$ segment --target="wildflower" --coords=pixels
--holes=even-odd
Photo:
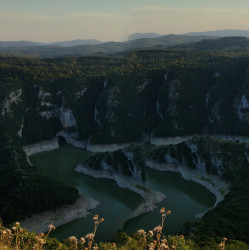
[[[55,229],[55,228],[51,223],[48,227],[50,230]]]
[[[160,210],[160,213],[165,213],[165,208],[163,206]]]
[[[83,237],[80,238],[81,243],[85,244],[83,243],[85,243],[85,238]]]
[[[168,246],[166,244],[162,243],[160,246],[160,249],[168,249]]]
[[[13,225],[12,230],[16,231],[17,229],[18,228],[14,226]]]
[[[180,239],[184,239],[184,235],[180,235],[179,237]]]
[[[20,223],[18,222],[14,223],[17,225],[15,226],[20,226]]]
[[[20,228],[20,232],[22,233],[23,232],[23,228]]]
[[[149,236],[153,237],[154,234],[152,230],[149,230],[148,235],[149,233]]]
[[[154,250],[155,248],[154,249],[154,245],[155,244],[151,243],[149,245],[149,250]]]
[[[39,238],[38,242],[40,245],[44,245],[45,244],[45,240],[41,238]]]
[[[139,235],[141,235],[145,236],[146,234],[146,232],[142,229],[141,229],[137,231]]]
[[[77,238],[75,236],[71,236],[70,238],[69,236],[69,240],[75,242],[77,241]]]
[[[5,229],[4,231],[3,229],[2,234],[6,234],[7,233]]]
[[[222,239],[225,241],[227,241],[227,238],[225,237]]]
[[[87,234],[85,237],[85,238],[89,239],[87,240],[92,240],[94,238],[94,234],[92,233]]]
[[[92,248],[94,249],[92,250],[96,250],[100,249],[96,246]]]
[[[40,233],[39,236],[39,237],[43,237],[44,235],[44,233]]]
[[[93,217],[93,221],[97,221],[98,219],[98,215],[96,215]]]
[[[101,218],[99,222],[103,222],[104,220],[104,218]]]
[[[8,234],[12,234],[11,230],[9,229],[6,230]]]
[[[171,214],[171,211],[169,209],[166,214],[169,215],[167,214]]]
[[[162,227],[160,226],[158,226],[154,228],[153,231],[157,232],[157,233],[162,231]]]

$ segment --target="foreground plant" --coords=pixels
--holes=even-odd
[[[94,225],[94,229],[92,233],[89,233],[85,236],[80,238],[79,240],[74,236],[69,237],[69,243],[70,241],[69,248],[70,249],[77,249],[79,248],[87,250],[98,250],[99,248],[97,244],[94,239],[96,234],[97,229],[100,223],[104,221],[104,218],[100,218],[100,220],[98,215],[96,215],[93,217]],[[86,243],[86,247],[85,245]]]
[[[14,226],[10,229],[4,229],[0,230],[0,249],[6,249],[25,250],[30,249],[39,250],[44,249],[44,246],[51,231],[55,229],[54,225],[49,225],[49,230],[46,234],[42,233],[39,234],[35,236],[32,234],[28,232],[21,227],[19,222],[16,222]],[[2,225],[0,225],[1,227],[2,229]]]

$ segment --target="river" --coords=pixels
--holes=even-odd
[[[159,210],[162,206],[173,212],[166,218],[166,233],[174,233],[181,229],[186,221],[193,220],[196,214],[206,211],[214,205],[215,201],[215,196],[202,186],[191,181],[184,180],[178,173],[166,172],[161,172],[151,169],[146,169],[146,185],[151,188],[164,194],[168,197],[159,204],[157,209],[152,212],[145,214],[139,216],[126,222],[127,219],[131,214],[142,202],[142,198],[138,195],[127,189],[123,189],[117,186],[114,181],[105,179],[96,179],[74,171],[74,167],[92,154],[85,150],[73,147],[69,145],[64,145],[57,149],[52,151],[40,153],[30,156],[31,163],[36,166],[39,173],[54,180],[59,181],[76,188],[84,195],[86,195],[100,202],[100,206],[93,210],[89,216],[80,220],[74,221],[59,227],[51,234],[61,240],[73,235],[79,237],[93,231],[93,223],[92,216],[98,213],[100,217],[104,217],[105,221],[99,225],[96,237],[96,241],[111,239],[117,230],[123,230],[128,233],[132,233],[141,228],[146,230],[152,229],[160,223],[160,215]]]

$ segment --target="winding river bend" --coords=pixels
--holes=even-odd
[[[123,189],[117,186],[114,181],[105,179],[96,179],[74,171],[75,166],[91,155],[90,152],[68,145],[64,145],[57,149],[52,151],[40,153],[30,156],[31,163],[35,165],[41,174],[57,181],[63,182],[78,189],[81,194],[89,196],[100,202],[100,206],[93,210],[90,215],[85,218],[61,226],[56,229],[52,236],[63,239],[73,235],[80,237],[88,233],[93,231],[93,225],[92,218],[94,214],[99,214],[100,217],[104,217],[105,221],[99,226],[96,237],[97,241],[111,239],[116,231],[120,229],[128,233],[132,233],[141,228],[146,230],[151,229],[160,223],[160,217],[159,210],[162,206],[173,212],[167,217],[166,226],[166,233],[173,233],[181,229],[186,221],[193,220],[195,215],[211,208],[215,202],[215,196],[202,186],[191,181],[184,180],[179,174],[170,172],[161,172],[151,169],[146,169],[146,186],[147,186],[164,194],[168,197],[162,202],[158,206],[154,211],[137,217],[128,221],[126,220],[131,214],[142,202],[142,198],[137,194],[127,189]]]

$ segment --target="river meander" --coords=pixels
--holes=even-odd
[[[205,211],[212,207],[215,202],[215,196],[204,187],[191,181],[184,180],[178,173],[168,172],[160,172],[150,169],[146,169],[146,181],[145,185],[166,195],[166,199],[158,205],[158,208],[151,212],[139,216],[126,222],[127,219],[135,209],[142,202],[142,198],[137,194],[127,189],[123,189],[117,186],[114,181],[105,179],[97,179],[74,171],[75,166],[91,155],[93,153],[68,145],[64,145],[57,149],[52,151],[40,153],[30,156],[30,160],[37,168],[39,173],[52,179],[77,188],[79,192],[100,202],[100,206],[93,210],[89,216],[80,220],[74,221],[59,227],[54,231],[52,235],[62,240],[63,239],[73,235],[80,237],[88,233],[93,231],[93,225],[92,216],[98,213],[100,217],[104,217],[105,221],[99,226],[96,237],[97,241],[111,239],[115,232],[120,229],[128,233],[132,233],[141,228],[146,230],[152,229],[160,223],[160,217],[159,210],[162,206],[173,212],[166,218],[166,233],[174,233],[181,229],[186,221],[194,220],[194,215]]]

